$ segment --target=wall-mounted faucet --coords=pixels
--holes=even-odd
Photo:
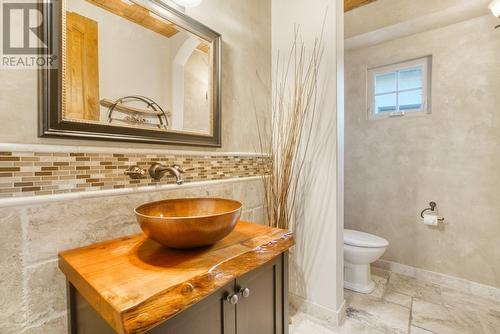
[[[166,166],[162,164],[158,163],[153,163],[149,169],[149,173],[150,175],[154,180],[158,181],[163,177],[166,172],[170,172],[170,174],[176,177],[176,183],[181,186],[184,182],[184,181],[181,174],[185,172],[185,170],[181,167],[177,165],[170,166]]]

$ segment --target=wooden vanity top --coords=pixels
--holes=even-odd
[[[141,333],[161,323],[199,301],[236,278],[264,264],[294,245],[293,235],[288,231],[240,221],[234,231],[224,239],[212,246],[193,250],[176,250],[163,247],[141,234],[100,243],[85,247],[59,253],[59,266],[71,283],[98,313],[119,333]]]

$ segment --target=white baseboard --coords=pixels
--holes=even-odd
[[[477,296],[496,300],[500,300],[500,288],[490,286],[459,278],[440,273],[430,271],[386,260],[379,260],[372,264],[373,266],[400,274],[416,278],[416,279],[459,290]]]
[[[346,314],[347,304],[345,299],[344,299],[341,306],[337,312],[337,324],[338,326],[342,326],[344,323],[346,319]]]
[[[289,301],[294,308],[299,312],[305,313],[314,317],[322,321],[326,322],[330,325],[336,327],[342,325],[345,320],[346,307],[345,300],[343,302],[341,306],[338,310],[332,310],[323,306],[317,304],[292,293],[289,293]]]

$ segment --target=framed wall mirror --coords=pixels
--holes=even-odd
[[[221,94],[220,89],[221,67],[221,35],[159,0],[61,0],[53,3],[54,8],[44,8],[45,20],[57,20],[56,24],[50,24],[44,33],[58,40],[59,68],[42,70],[40,77],[40,136],[68,136],[82,138],[221,147]]]

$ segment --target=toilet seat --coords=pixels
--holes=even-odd
[[[390,245],[388,241],[380,237],[367,233],[353,230],[345,229],[344,232],[344,244],[357,247],[368,248],[384,248]]]

